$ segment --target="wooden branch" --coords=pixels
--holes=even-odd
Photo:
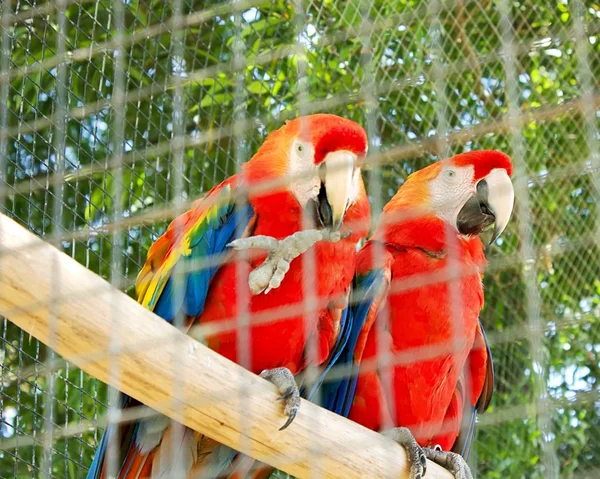
[[[89,374],[119,389],[158,411],[225,444],[300,478],[316,476],[326,478],[408,478],[406,453],[403,448],[380,435],[305,401],[294,423],[285,431],[278,431],[284,420],[275,389],[271,384],[217,354],[165,322],[113,287],[104,280],[5,216],[0,214],[0,313]],[[426,478],[452,479],[451,474],[430,461]]]

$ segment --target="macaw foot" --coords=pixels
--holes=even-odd
[[[408,455],[410,471],[410,479],[422,479],[426,472],[427,462],[423,447],[421,448],[408,428],[402,427],[398,427],[382,432],[382,434],[396,442],[405,448]]]
[[[473,477],[470,469],[463,457],[458,454],[452,452],[444,451],[438,446],[431,448],[424,448],[423,450],[427,458],[446,469],[454,475],[455,479],[473,479]]]
[[[319,230],[312,229],[299,231],[281,240],[269,236],[259,235],[235,240],[227,245],[236,250],[253,249],[262,249],[268,251],[268,255],[264,262],[249,274],[249,285],[253,294],[257,295],[264,291],[266,295],[271,290],[279,287],[290,267],[290,263],[319,241],[336,242],[343,238],[347,237],[350,233],[342,235],[339,231]]]
[[[265,370],[260,373],[260,377],[261,377],[272,383],[278,388],[280,395],[279,399],[285,402],[284,414],[288,416],[286,423],[278,430],[282,430],[288,427],[292,422],[296,416],[300,405],[300,392],[293,375],[290,370],[284,367],[280,367],[278,368]]]

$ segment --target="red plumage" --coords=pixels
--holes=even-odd
[[[377,372],[360,374],[356,395],[349,418],[375,430],[400,425],[409,427],[421,445],[439,444],[446,450],[451,448],[460,430],[460,422],[452,424],[462,410],[461,406],[450,407],[463,366],[472,348],[483,299],[480,270],[485,264],[482,243],[478,237],[466,239],[455,236],[458,252],[457,258],[466,274],[456,282],[456,305],[452,300],[452,285],[443,278],[448,276],[447,228],[442,221],[430,218],[408,222],[406,231],[398,224],[391,225],[390,230],[402,230],[398,241],[393,240],[390,233],[385,244],[378,244],[372,239],[359,254],[356,274],[363,274],[374,269],[373,258],[382,253],[373,250],[382,248],[387,263],[385,267],[391,280],[386,300],[389,313],[388,328],[383,331],[373,325],[366,340],[362,361],[370,363],[382,353],[377,344],[387,344],[399,363],[393,367],[391,378],[393,397],[387,401]],[[410,241],[402,241],[403,233],[418,232]],[[444,420],[450,420],[448,435],[442,433]],[[455,351],[450,351],[454,341],[463,342]],[[474,373],[486,373],[484,368]]]
[[[466,152],[456,155],[451,158],[452,164],[459,166],[474,166],[474,180],[477,181],[488,175],[492,169],[498,168],[506,170],[507,174],[511,177],[513,170],[513,166],[510,157],[503,152],[491,150],[478,150],[476,151]]]
[[[330,332],[331,339],[320,341],[319,322],[311,318],[315,313],[306,313],[304,300],[306,287],[310,288],[306,293],[315,294],[321,303],[325,300],[334,302],[340,297],[346,297],[354,274],[356,251],[356,243],[360,237],[366,236],[368,229],[369,205],[366,196],[350,208],[344,219],[344,224],[355,224],[352,236],[337,243],[320,242],[306,252],[304,256],[314,254],[316,271],[309,277],[309,284],[305,284],[305,267],[301,257],[293,261],[284,281],[278,289],[268,294],[253,295],[249,292],[247,277],[249,270],[259,265],[265,257],[259,257],[251,261],[247,269],[240,272],[242,279],[238,278],[235,263],[230,263],[221,268],[213,280],[209,294],[210,298],[203,313],[196,321],[200,324],[221,323],[230,319],[230,331],[206,337],[209,347],[231,360],[238,361],[238,330],[235,320],[239,313],[236,297],[250,298],[248,311],[251,315],[250,323],[258,323],[250,327],[250,370],[257,373],[263,370],[281,366],[297,373],[304,365],[304,349],[308,340],[306,333],[311,332],[322,348],[319,352],[319,362],[325,361],[329,353],[328,349],[336,336]],[[257,211],[258,218],[264,217],[265,221],[257,221],[253,235],[266,235],[283,238],[301,229],[301,213],[294,207],[291,197],[285,203],[280,197],[277,202],[280,206],[278,215],[275,211],[265,214],[263,209]],[[326,308],[320,308],[322,318]]]
[[[445,167],[473,167],[472,187],[496,169],[504,169],[509,175],[512,171],[511,158],[500,152],[477,151],[462,154],[436,163],[413,174],[384,209],[380,225],[357,257],[357,275],[359,287],[365,287],[360,278],[370,278],[375,270],[383,274],[384,281],[364,320],[354,353],[354,363],[362,363],[349,418],[369,428],[378,430],[401,426],[409,428],[421,446],[439,445],[445,450],[455,450],[464,443],[465,422],[473,410],[486,410],[492,394],[492,378],[491,361],[478,317],[484,303],[484,293],[481,279],[486,262],[483,243],[478,236],[460,234],[456,226],[438,217],[429,202],[431,184]],[[392,364],[387,367],[377,364],[377,358],[391,352]]]

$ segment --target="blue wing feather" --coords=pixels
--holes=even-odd
[[[310,393],[306,394],[303,388],[300,393],[309,400],[314,402],[316,399],[316,395],[321,392],[321,387],[328,374],[332,367],[338,363],[340,357],[344,352],[345,347],[350,334],[350,325],[348,321],[349,308],[345,308],[342,312],[340,319],[340,332],[332,350],[329,361],[312,386]]]
[[[220,265],[219,258],[230,249],[226,245],[239,237],[240,233],[248,224],[253,214],[252,207],[248,204],[244,210],[236,211],[234,204],[226,211],[226,217],[219,217],[216,222],[218,228],[210,228],[191,245],[191,255],[180,258],[182,265],[187,273],[187,278],[180,283],[186,288],[181,292],[176,292],[174,288],[175,281],[172,277],[168,279],[163,291],[157,301],[154,309],[154,313],[171,323],[180,311],[189,316],[199,316],[203,311],[210,282]],[[218,258],[211,264],[212,257]]]
[[[248,205],[242,209],[236,209],[235,204],[231,203],[219,211],[221,215],[208,219],[208,228],[190,244],[191,255],[179,258],[187,275],[181,282],[185,289],[179,292],[175,291],[173,277],[168,279],[153,309],[155,314],[170,322],[181,312],[189,316],[199,316],[204,309],[210,282],[221,264],[222,255],[230,249],[226,245],[241,236],[254,214],[252,207]],[[86,479],[99,479],[106,451],[109,436],[113,434],[114,426],[109,426],[103,436],[87,475]],[[120,451],[125,459],[130,448],[134,447],[138,424],[133,424],[132,434],[127,434],[126,441],[120,445]],[[128,408],[133,399],[124,394],[120,394],[120,402],[121,408]]]
[[[359,336],[372,305],[384,279],[384,270],[377,269],[355,279],[350,297],[350,303],[342,315],[345,319],[345,327],[340,335],[341,337],[339,350],[334,357],[335,361],[329,363],[327,368],[320,375],[316,383],[320,389],[322,406],[345,417],[349,414],[357,384],[359,364],[355,362],[355,351]],[[326,377],[333,365],[337,365],[340,369],[344,368],[348,373],[341,379],[327,381]],[[313,391],[313,395],[317,392]]]

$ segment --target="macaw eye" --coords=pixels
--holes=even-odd
[[[301,158],[305,158],[309,150],[309,146],[299,141],[295,144],[294,148],[296,152],[296,155]]]
[[[447,170],[446,175],[449,178],[454,178],[456,176],[456,172],[453,170]]]

